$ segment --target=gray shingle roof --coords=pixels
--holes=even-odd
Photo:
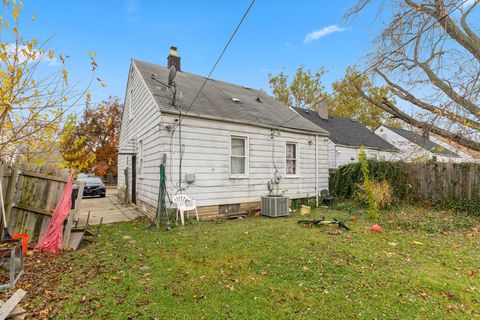
[[[408,130],[386,126],[387,128],[421,147],[426,150],[435,154],[446,156],[456,157],[460,157],[460,156],[442,146],[438,145],[422,135],[416,133]]]
[[[296,117],[296,113],[278,102],[273,98],[261,91],[211,79],[207,83],[188,113],[190,115],[206,116],[225,121],[231,120],[257,126],[277,127],[284,122],[291,119],[281,127],[320,134],[329,135],[326,131],[301,117]],[[166,84],[169,70],[164,67],[146,62],[135,60],[131,61],[136,65],[157,103],[163,111],[175,112],[176,110],[171,104],[171,93],[161,84],[152,78],[152,73],[161,81]],[[186,72],[178,72],[175,81],[177,86],[177,90],[181,91],[183,96],[181,101],[182,111],[185,112],[206,78]],[[233,101],[232,98],[237,98],[238,102]]]
[[[330,133],[330,140],[336,144],[359,147],[361,146],[389,151],[399,151],[395,147],[383,139],[361,124],[346,118],[334,116],[329,116],[329,120],[321,119],[316,111],[299,108],[294,108],[297,112],[307,119],[324,129]]]

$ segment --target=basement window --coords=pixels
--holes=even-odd
[[[236,213],[240,212],[240,204],[238,203],[234,204],[218,205],[218,213],[221,214]]]

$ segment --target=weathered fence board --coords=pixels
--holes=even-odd
[[[434,201],[437,202],[446,199],[464,199],[469,200],[476,199],[480,199],[480,164],[468,163],[427,163],[423,164],[415,163],[406,163],[405,167],[414,191],[421,199]]]
[[[15,166],[0,162],[0,179],[6,200],[6,217],[10,233],[24,233],[29,234],[30,244],[36,244],[48,226],[54,210],[62,194],[68,178],[68,170],[59,168],[54,166],[42,166],[22,164],[17,168]]]
[[[55,167],[43,166],[36,166],[23,164],[20,168],[16,185],[16,191],[12,210],[9,221],[9,228],[12,233],[28,233],[32,243],[36,243],[47,227],[49,223],[54,209],[60,198],[68,176],[68,171],[59,169]],[[31,210],[35,208],[38,210]]]

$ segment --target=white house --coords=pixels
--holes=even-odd
[[[197,201],[200,216],[207,217],[217,216],[226,212],[243,211],[259,204],[261,197],[269,193],[267,183],[276,175],[281,177],[278,190],[291,199],[317,195],[323,189],[327,189],[329,176],[327,155],[328,133],[305,119],[261,91],[215,80],[208,80],[193,104],[193,100],[206,78],[182,71],[176,48],[172,46],[167,65],[175,65],[178,71],[175,80],[177,90],[175,106],[172,105],[173,91],[166,85],[169,69],[158,65],[132,59],[129,73],[120,135],[118,165],[118,188],[126,188],[124,170],[128,168],[129,196],[134,203],[149,213],[155,212],[159,188],[159,169],[162,159],[166,159],[167,190],[170,196],[180,193],[186,194]]]
[[[335,169],[346,164],[358,161],[358,155],[362,146],[363,146],[368,158],[380,160],[394,160],[399,152],[395,147],[378,136],[366,127],[359,123],[350,119],[336,116],[332,116],[328,114],[328,104],[320,104],[317,111],[300,108],[294,108],[298,113],[307,119],[330,133],[328,144],[328,149],[329,169]]]
[[[398,160],[412,161],[421,160],[435,160],[441,162],[457,162],[461,161],[461,157],[459,155],[443,146],[434,142],[424,135],[404,129],[391,127],[383,125],[375,130],[375,133],[385,140],[402,151],[397,155],[399,156]]]
[[[456,158],[456,162],[469,162],[480,163],[480,152],[476,151],[460,145],[450,140],[434,134],[430,134],[430,139],[431,141],[448,149],[457,154],[461,158]]]

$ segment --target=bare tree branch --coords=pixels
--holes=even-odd
[[[427,122],[416,119],[402,111],[397,107],[386,99],[381,102],[376,101],[368,95],[359,87],[355,86],[356,89],[361,96],[371,103],[375,105],[379,108],[388,112],[402,120],[407,123],[411,125],[419,128],[425,131],[434,133],[438,135],[458,143],[469,148],[473,150],[480,151],[480,143],[470,139],[466,138],[462,135],[456,134]]]

